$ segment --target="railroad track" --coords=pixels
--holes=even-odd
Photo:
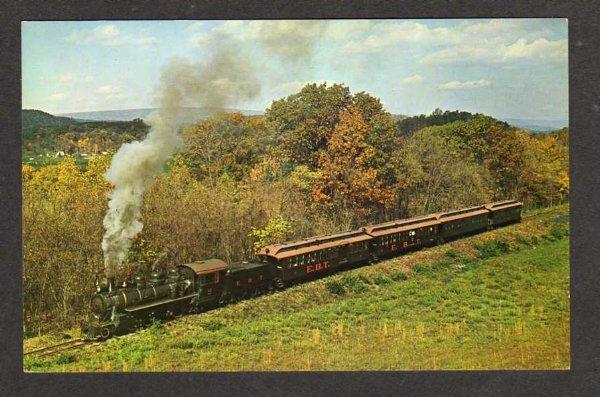
[[[64,351],[71,350],[77,350],[87,346],[99,344],[101,342],[93,341],[89,341],[82,339],[76,339],[72,340],[58,344],[42,348],[26,352],[24,352],[24,356],[29,355],[40,357],[56,354]]]

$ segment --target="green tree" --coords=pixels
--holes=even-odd
[[[185,144],[183,155],[190,168],[197,178],[208,181],[214,187],[217,179],[224,175],[238,181],[249,176],[252,169],[259,163],[266,152],[266,148],[272,145],[272,135],[266,124],[264,117],[247,117],[238,112],[218,115],[200,122],[193,126],[184,129],[182,133]]]
[[[317,168],[320,152],[326,148],[328,139],[339,120],[339,113],[353,103],[348,87],[338,84],[328,87],[326,83],[318,85],[314,83],[305,85],[298,93],[273,102],[266,112],[267,120],[272,124],[279,139],[282,152],[290,162],[297,164],[304,164],[313,170]]]
[[[479,204],[488,200],[491,194],[491,188],[488,174],[486,169],[475,162],[471,156],[460,148],[455,142],[446,139],[433,131],[425,129],[417,132],[408,139],[403,146],[397,163],[398,171],[405,178],[404,183],[405,189],[400,190],[399,205],[405,215],[418,215],[471,205]]]
[[[286,238],[290,235],[292,227],[289,221],[280,216],[269,220],[269,221],[265,227],[261,229],[253,228],[249,235],[254,241],[253,246],[255,254],[256,253],[265,246],[275,243],[280,243],[286,240]]]

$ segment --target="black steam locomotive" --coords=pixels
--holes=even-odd
[[[176,266],[166,274],[154,267],[147,275],[139,275],[117,287],[113,279],[97,285],[97,291],[91,298],[92,319],[81,326],[86,339],[105,339],[137,329],[156,319],[165,319],[181,314],[202,312],[227,303],[282,288],[293,283],[329,274],[342,268],[396,255],[426,246],[430,246],[521,220],[522,203],[509,200],[432,215],[377,224],[339,234],[316,237],[264,247],[257,255],[259,261],[228,264],[220,259],[212,259]]]

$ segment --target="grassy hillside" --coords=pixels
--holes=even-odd
[[[26,357],[24,364],[27,371],[137,371],[300,370],[474,369],[569,368],[569,266],[568,207],[561,206],[528,213],[522,223],[347,272],[202,314],[189,316],[83,350],[43,359]],[[25,350],[50,344],[57,337],[46,336],[25,341]]]

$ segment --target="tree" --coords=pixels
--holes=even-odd
[[[568,147],[562,145],[565,137],[557,134],[543,135],[539,134],[533,135],[523,131],[519,136],[524,149],[521,155],[523,165],[519,180],[518,191],[527,205],[551,205],[562,201],[568,197],[569,191],[568,158]]]
[[[269,220],[265,228],[261,229],[253,228],[249,235],[254,240],[253,247],[255,254],[264,247],[270,244],[284,242],[291,232],[291,225],[287,220],[280,216]]]
[[[193,126],[184,129],[182,135],[185,142],[184,156],[193,173],[200,179],[206,180],[214,186],[219,177],[226,176],[238,181],[249,176],[252,169],[259,163],[266,152],[266,148],[272,145],[272,135],[266,124],[264,117],[247,117],[238,112],[218,115],[200,122]]]
[[[476,114],[472,114],[468,112],[454,111],[443,111],[437,107],[431,115],[427,116],[423,114],[417,116],[407,117],[397,121],[397,126],[399,134],[404,135],[409,135],[418,130],[430,126],[447,124],[456,121],[464,121],[469,120],[477,116]]]
[[[340,112],[340,121],[334,130],[328,143],[327,150],[321,153],[318,163],[320,172],[313,194],[316,202],[331,215],[341,217],[354,226],[359,222],[364,221],[375,214],[390,202],[391,193],[385,189],[376,169],[369,166],[375,153],[374,149],[367,143],[366,138],[369,128],[357,107]]]
[[[473,157],[461,149],[456,143],[438,134],[433,130],[424,129],[413,134],[403,145],[397,164],[398,172],[405,177],[404,183],[405,189],[401,191],[402,196],[399,201],[405,215],[419,215],[472,205],[479,204],[488,200],[491,194],[491,188],[488,174],[486,169],[474,161]]]
[[[304,164],[313,170],[316,169],[320,152],[326,148],[328,139],[339,120],[339,113],[353,104],[349,89],[343,85],[337,84],[328,87],[326,83],[318,85],[314,83],[305,85],[298,93],[273,102],[266,112],[266,118],[274,128],[279,140],[282,151],[289,161],[296,164]]]

